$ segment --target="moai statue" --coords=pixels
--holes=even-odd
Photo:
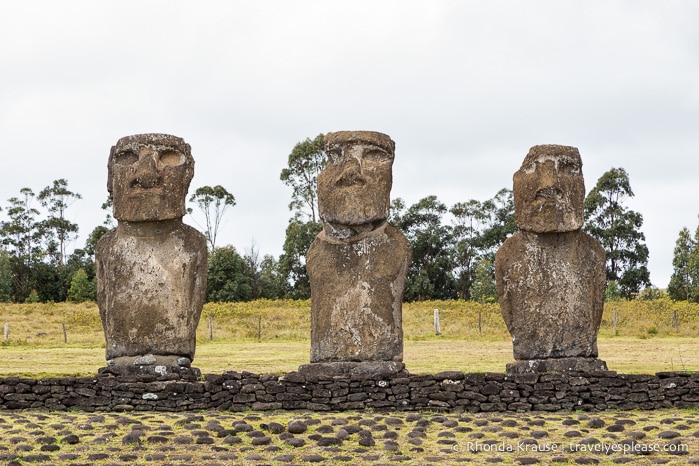
[[[318,176],[318,206],[323,228],[309,248],[306,259],[311,288],[311,365],[302,366],[300,370],[317,370],[325,362],[322,370],[343,373],[359,373],[398,372],[404,370],[403,357],[402,305],[404,285],[411,260],[412,250],[405,236],[387,222],[389,210],[395,144],[387,135],[369,131],[343,131],[325,135],[325,148],[328,158],[326,167]]]
[[[200,232],[182,222],[185,212],[185,200],[194,169],[190,146],[178,137],[162,134],[142,134],[121,138],[111,150],[108,165],[108,190],[113,200],[113,213],[119,225],[105,234],[96,245],[97,299],[105,335],[108,366],[104,371],[119,374],[135,374],[139,373],[197,375],[199,370],[191,368],[196,346],[196,331],[205,298],[207,266],[206,239]]]
[[[598,359],[597,336],[602,316],[606,282],[605,253],[599,242],[581,230],[584,222],[583,206],[585,191],[581,159],[577,148],[557,145],[540,145],[531,148],[521,167],[514,175],[514,188],[515,218],[519,232],[505,241],[496,254],[495,265],[496,281],[502,314],[512,338],[515,363],[506,365],[508,372],[558,372],[606,370],[606,363]]]

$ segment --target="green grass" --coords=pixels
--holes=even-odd
[[[404,347],[404,361],[409,372],[415,374],[425,374],[451,370],[470,372],[504,372],[506,364],[513,361],[510,341],[432,339],[421,341],[406,340]],[[278,342],[274,341],[232,343],[218,342],[203,342],[199,344],[193,365],[201,369],[203,373],[220,373],[226,371],[244,371],[278,374],[296,370],[298,366],[309,362],[310,343],[306,341]],[[600,358],[607,362],[609,369],[622,373],[652,373],[664,371],[699,371],[699,354],[696,350],[697,339],[685,337],[669,337],[642,340],[634,337],[604,337],[599,340]],[[0,347],[0,376],[49,377],[57,376],[92,375],[105,365],[104,348],[95,346],[49,346],[39,347],[21,345]]]
[[[277,301],[261,300],[248,303],[207,303],[197,331],[198,345],[194,365],[206,373],[218,373],[229,370],[279,374],[294,370],[309,361],[310,301]],[[96,303],[0,304],[0,328],[6,323],[10,324],[8,341],[0,341],[0,376],[16,375],[36,377],[94,374],[104,364],[104,338]],[[503,372],[507,363],[512,361],[510,337],[501,318],[497,304],[482,304],[460,301],[433,301],[418,303],[406,303],[403,310],[404,344],[404,360],[409,371],[418,374],[450,370],[473,372]],[[625,301],[606,304],[599,340],[599,353],[610,369],[622,373],[652,373],[662,371],[699,371],[699,354],[696,350],[699,333],[699,305],[659,299],[654,301]],[[441,335],[434,335],[433,321],[434,309],[440,309]],[[673,327],[672,309],[678,310],[679,329]],[[213,320],[213,340],[209,339],[209,315]],[[616,333],[612,325],[615,307],[617,315]],[[63,324],[66,329],[67,343],[64,342]],[[481,332],[477,329],[480,315]]]

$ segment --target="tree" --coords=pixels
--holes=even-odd
[[[209,255],[208,264],[207,293],[207,301],[222,302],[247,301],[253,299],[253,294],[254,278],[250,275],[248,265],[243,257],[231,246],[225,246],[212,251]]]
[[[513,192],[507,188],[503,188],[491,199],[487,200],[482,203],[482,209],[483,227],[480,241],[478,243],[482,253],[483,257],[494,263],[496,253],[498,249],[507,238],[514,234],[517,230],[514,213],[514,205]]]
[[[86,241],[84,251],[87,255],[94,259],[95,250],[97,243],[105,233],[106,234],[110,229],[103,225],[99,225],[93,229]]]
[[[452,230],[454,241],[454,270],[457,293],[460,298],[470,299],[470,291],[474,278],[477,264],[484,259],[492,264],[498,248],[507,238],[516,232],[516,226],[514,216],[514,204],[511,190],[503,188],[491,199],[481,202],[477,200],[472,200],[455,204],[449,211],[454,217]]]
[[[317,212],[317,176],[325,167],[327,160],[324,150],[324,134],[319,134],[315,139],[311,140],[309,138],[296,144],[288,158],[288,166],[281,171],[280,178],[282,182],[292,188],[292,199],[288,209],[301,215],[314,223],[318,223]]]
[[[495,280],[493,263],[489,260],[484,258],[479,261],[476,267],[474,280],[470,290],[470,295],[471,299],[482,303],[489,302],[496,302],[498,299]]]
[[[454,246],[454,261],[457,293],[460,298],[467,299],[471,298],[470,291],[474,278],[475,270],[481,256],[480,241],[482,234],[483,214],[482,203],[475,199],[455,204],[450,211],[454,218],[453,224]]]
[[[631,298],[643,287],[650,285],[649,272],[647,268],[648,248],[644,243],[645,237],[641,230],[643,219],[642,215],[623,206],[626,198],[634,196],[627,172],[622,168],[612,168],[601,176],[596,185],[585,198],[584,205],[587,221],[585,230],[599,241],[605,249],[607,262],[607,281],[617,281],[624,297]]]
[[[10,259],[14,282],[14,292],[13,301],[24,301],[33,289],[32,276],[33,266],[43,258],[43,250],[41,246],[44,234],[43,225],[36,219],[40,212],[31,206],[36,194],[29,188],[22,188],[20,191],[21,197],[8,198],[9,206],[6,210],[9,220],[4,222],[0,223],[0,236],[3,246],[7,247]]]
[[[271,255],[265,255],[259,264],[260,290],[260,298],[271,299],[279,299],[285,297],[286,289],[284,278],[280,272],[278,261]]]
[[[68,190],[68,182],[64,179],[53,180],[53,184],[44,188],[38,195],[38,199],[43,207],[46,208],[49,214],[47,219],[43,222],[47,233],[49,233],[58,240],[57,260],[58,266],[64,266],[66,257],[66,243],[73,239],[77,236],[78,229],[78,225],[69,221],[65,217],[65,211],[73,202],[82,198],[80,194]]]
[[[304,222],[297,216],[290,220],[286,230],[285,241],[283,247],[283,252],[279,258],[279,271],[287,288],[287,295],[294,299],[306,299],[310,298],[310,280],[306,268],[305,256],[316,235],[322,230],[322,224],[317,222],[310,221]]]
[[[405,294],[406,301],[431,299],[451,299],[455,297],[455,289],[452,274],[453,267],[452,254],[452,230],[450,226],[443,224],[443,217],[447,210],[445,205],[432,195],[422,199],[408,209],[398,221],[397,225],[405,234],[413,248],[413,258],[406,285]]]
[[[13,294],[13,274],[9,255],[5,250],[0,250],[0,302],[11,302]]]
[[[675,245],[672,262],[673,266],[673,271],[668,288],[668,293],[671,299],[676,300],[690,300],[690,294],[699,283],[696,284],[692,283],[692,272],[690,266],[690,259],[697,246],[688,229],[685,226],[680,232]],[[697,230],[697,235],[699,235],[699,226]]]
[[[692,286],[689,295],[689,300],[695,302],[699,302],[699,225],[695,231],[694,240],[694,247],[689,257],[689,276]]]
[[[317,211],[317,177],[328,162],[324,150],[324,135],[320,134],[313,140],[308,138],[301,142],[297,143],[288,157],[287,167],[282,170],[280,176],[281,181],[292,188],[292,198],[288,209],[294,213],[287,226],[283,252],[278,261],[279,276],[286,289],[285,295],[298,299],[306,299],[310,297],[310,283],[305,264],[305,256],[310,245],[317,234],[323,229]]]
[[[228,208],[236,205],[235,197],[220,185],[212,187],[206,186],[198,188],[190,198],[190,202],[195,202],[204,215],[206,223],[206,228],[205,235],[210,247],[210,251],[214,251],[218,232],[224,215]]]
[[[112,215],[113,207],[113,199],[111,195],[108,195],[106,201],[101,205],[101,209],[106,211],[106,216],[105,220],[102,224],[110,229],[116,227],[114,219]]]
[[[67,293],[67,296],[70,301],[78,303],[86,301],[94,301],[96,298],[96,287],[94,281],[90,280],[85,270],[81,268],[77,270],[71,279],[70,287]]]

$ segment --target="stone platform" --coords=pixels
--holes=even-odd
[[[344,361],[340,362],[327,362],[304,364],[299,367],[298,372],[308,378],[315,378],[313,379],[326,378],[330,379],[340,376],[348,376],[352,379],[372,379],[378,377],[391,378],[404,376],[408,376],[404,363],[393,361],[381,361],[347,362]]]
[[[169,379],[173,378],[185,380],[196,380],[201,378],[201,371],[197,368],[192,368],[190,359],[186,357],[182,357],[173,355],[158,355],[149,354],[141,356],[121,357],[108,360],[108,366],[98,369],[98,376],[112,375],[115,376],[131,376],[148,375],[167,378]]]
[[[569,358],[559,358],[545,359],[523,360],[507,364],[506,369],[507,373],[512,374],[535,373],[544,373],[551,372],[556,373],[587,372],[599,372],[608,370],[606,362],[597,358],[590,358],[573,357]]]

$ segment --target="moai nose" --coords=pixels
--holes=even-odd
[[[138,186],[144,189],[151,189],[159,184],[161,178],[157,170],[156,155],[157,155],[156,151],[148,148],[143,148],[140,152],[140,156],[137,165],[132,183],[133,186]]]
[[[545,187],[557,185],[558,181],[558,172],[554,161],[546,161],[545,163],[539,164],[537,171],[542,183],[541,184]]]
[[[362,174],[361,164],[359,160],[353,157],[349,157],[345,162],[345,165],[340,177],[339,182],[342,185],[347,186],[355,184],[363,181]]]

